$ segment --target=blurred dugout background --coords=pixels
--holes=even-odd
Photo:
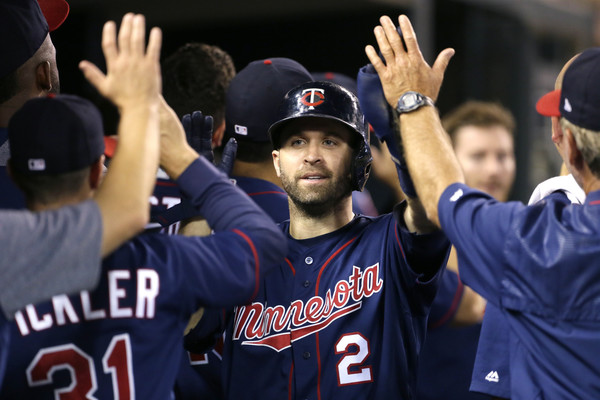
[[[516,137],[517,175],[512,198],[526,201],[537,182],[559,173],[560,160],[550,140],[550,122],[535,112],[535,103],[540,96],[553,88],[555,78],[563,64],[578,51],[599,44],[600,1],[594,0],[301,0],[68,0],[71,7],[69,19],[52,35],[56,48],[63,92],[79,94],[95,101],[104,110],[107,133],[114,129],[115,111],[100,100],[77,69],[77,63],[84,58],[103,66],[100,42],[102,24],[109,19],[120,19],[125,12],[132,11],[145,14],[149,25],[162,27],[164,35],[163,58],[188,41],[197,41],[220,46],[232,56],[238,70],[252,60],[276,56],[296,59],[312,71],[337,71],[354,77],[359,68],[368,62],[364,52],[365,44],[376,44],[372,32],[381,14],[388,14],[395,20],[400,13],[407,13],[415,27],[423,52],[430,64],[441,49],[452,46],[457,52],[450,64],[438,103],[442,115],[461,102],[470,99],[500,102],[514,113],[518,124]]]

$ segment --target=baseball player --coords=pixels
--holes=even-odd
[[[511,395],[510,366],[510,358],[508,353],[509,341],[508,323],[503,310],[493,304],[489,304],[486,309],[471,381],[470,390],[490,395],[496,398],[510,399]],[[574,179],[572,175],[568,175],[551,178],[539,184],[534,190],[529,200],[528,204],[534,204],[544,200],[555,198],[559,201],[580,204],[585,203],[585,194]],[[539,100],[536,106],[538,113],[552,118],[552,138],[558,138],[560,113],[556,105],[548,101],[561,90],[563,77],[566,70],[577,56],[575,56],[566,63],[559,73],[555,82],[555,91],[548,93]],[[560,154],[564,150],[560,147],[556,147]]]
[[[600,48],[590,48],[581,53],[566,70],[561,91],[553,96],[552,102],[560,113],[560,129],[554,133],[566,166],[587,195],[584,205],[572,205],[569,200],[551,198],[527,207],[519,202],[499,203],[489,196],[464,185],[461,171],[435,109],[425,96],[436,96],[443,80],[443,74],[454,52],[451,48],[442,51],[431,68],[422,58],[411,24],[406,16],[400,16],[399,21],[406,45],[405,50],[391,18],[384,16],[375,30],[378,45],[387,63],[383,64],[373,46],[367,46],[366,53],[379,74],[388,103],[398,108],[402,142],[411,176],[431,221],[442,227],[458,251],[461,280],[503,311],[509,327],[510,395],[513,399],[570,398],[599,398],[600,362],[597,356],[600,349],[597,333],[600,326],[597,303],[600,288],[597,284],[600,277],[596,262],[600,252],[600,232],[598,228],[600,197],[597,139],[600,131],[600,98],[595,88],[600,82]]]
[[[217,46],[194,42],[185,44],[164,59],[161,65],[161,69],[163,80],[163,95],[165,100],[176,113],[180,119],[193,117],[194,111],[200,110],[203,114],[212,118],[212,135],[207,144],[191,140],[192,147],[205,156],[212,155],[212,147],[220,146],[225,129],[225,119],[224,115],[226,90],[236,73],[233,61],[229,54]],[[173,210],[165,212],[181,202],[181,194],[176,184],[170,180],[165,172],[159,169],[154,192],[150,198],[151,206],[151,223],[148,228],[162,227],[164,233],[173,234],[178,233],[184,214]],[[204,153],[200,147],[208,148]],[[209,122],[204,117],[202,121]],[[191,131],[186,128],[186,134]],[[189,133],[188,139],[192,139]]]
[[[399,204],[392,213],[377,217],[355,216],[352,211],[351,190],[362,190],[368,177],[371,160],[367,126],[356,97],[341,86],[328,82],[309,82],[292,89],[281,103],[279,120],[271,126],[270,133],[274,148],[272,160],[289,198],[290,220],[279,225],[288,237],[289,250],[285,261],[263,279],[254,302],[236,308],[227,330],[224,357],[225,398],[272,398],[321,399],[414,398],[416,358],[424,338],[429,306],[435,294],[438,279],[449,250],[449,243],[439,231],[432,231],[416,199]]]
[[[198,212],[206,216],[216,233],[207,238],[190,238],[157,234],[143,234],[120,248],[104,261],[98,289],[72,296],[57,295],[49,302],[28,305],[17,313],[12,328],[12,351],[9,357],[6,380],[0,398],[47,398],[53,395],[80,398],[121,398],[166,399],[171,394],[181,354],[182,333],[190,316],[201,305],[222,307],[248,302],[257,291],[260,277],[285,255],[286,245],[283,235],[264,213],[225,177],[189,147],[180,123],[172,110],[161,110],[162,141],[161,163],[167,172],[180,186]],[[103,134],[99,112],[88,102],[72,95],[31,100],[12,118],[9,133],[12,146],[10,165],[19,186],[25,188],[30,208],[44,209],[90,196],[98,184],[102,173]],[[131,86],[96,74],[92,80],[102,92],[131,91]],[[107,26],[104,37],[107,65],[114,65],[109,57],[117,52],[114,39],[110,44],[111,25]],[[133,20],[134,38],[145,29],[138,18],[129,16]],[[140,48],[133,46],[128,50],[134,53]],[[158,379],[149,379],[160,370]],[[158,57],[152,60],[158,65]]]
[[[158,163],[158,146],[159,128],[158,119],[148,118],[144,110],[154,111],[158,104],[160,81],[157,69],[160,44],[160,31],[153,28],[145,57],[135,52],[121,53],[115,50],[110,61],[119,58],[122,62],[121,66],[111,63],[108,72],[110,79],[117,82],[124,81],[132,85],[123,87],[137,89],[125,93],[116,91],[102,93],[121,107],[120,135],[124,142],[115,158],[115,166],[106,175],[105,181],[92,200],[79,199],[72,205],[38,213],[2,211],[1,216],[2,230],[0,234],[4,248],[0,263],[0,303],[2,310],[0,317],[0,384],[2,379],[10,338],[6,317],[11,320],[15,313],[26,305],[48,299],[53,295],[93,289],[99,281],[100,260],[142,229],[148,218],[148,196],[152,191],[154,172]],[[122,25],[128,27],[118,36],[124,45],[129,43],[137,48],[144,48],[144,36],[138,34],[144,30],[143,17],[126,16]],[[28,9],[32,14],[10,11],[33,24],[42,18],[39,8],[31,8],[28,2],[13,3],[5,2],[2,6]],[[44,164],[32,158],[31,163],[40,169]],[[136,66],[134,70],[121,67],[124,65]],[[115,28],[109,24],[108,33]],[[81,66],[86,72],[86,62]]]

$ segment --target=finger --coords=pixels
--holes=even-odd
[[[182,123],[188,142],[190,142],[191,133],[192,127],[192,119],[190,114],[185,114],[182,118]]]
[[[385,32],[384,28],[380,26],[377,26],[374,31],[378,46],[385,63],[387,65],[394,60],[394,52],[391,47]]]
[[[127,13],[123,17],[119,31],[118,36],[119,53],[130,53],[130,40],[132,27],[133,15],[132,13]]]
[[[386,16],[380,18],[381,25],[385,33],[387,41],[388,41],[393,52],[395,56],[404,54],[405,52],[400,35],[398,32],[396,27],[390,18]]]
[[[234,138],[230,138],[225,146],[222,154],[221,161],[219,168],[222,171],[227,175],[230,175],[234,164],[237,151],[237,142]]]
[[[373,46],[369,45],[365,47],[365,52],[375,70],[378,74],[384,72],[385,68],[385,66],[379,55]]]
[[[112,65],[112,61],[116,58],[118,53],[117,49],[116,40],[116,25],[114,21],[109,21],[104,24],[102,35],[102,47],[106,62],[107,68],[108,68]]]
[[[401,15],[399,18],[399,22],[401,30],[403,35],[407,50],[407,53],[412,54],[421,54],[416,37],[414,30],[410,21],[406,15]]]
[[[204,122],[203,131],[208,132],[210,132],[211,133],[206,136],[209,136],[211,139],[212,142],[213,129],[213,125],[214,121],[212,116],[206,116],[206,119],[205,117]]]
[[[104,92],[100,89],[103,87],[103,83],[106,78],[105,74],[96,67],[97,66],[87,61],[82,61],[79,63],[79,67],[82,72],[87,80],[102,94]]]
[[[144,15],[138,14],[133,17],[132,22],[132,28],[130,40],[130,49],[134,54],[139,55],[143,55],[145,50],[145,20]]]
[[[147,49],[147,56],[151,59],[157,62],[159,61],[161,48],[162,38],[162,32],[159,28],[155,27],[151,30],[150,34]]]
[[[440,53],[436,59],[433,65],[432,69],[443,76],[451,59],[455,55],[455,50],[451,48],[447,48]]]

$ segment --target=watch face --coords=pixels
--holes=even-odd
[[[409,92],[404,95],[401,97],[403,107],[411,107],[418,103],[418,97],[416,93]]]

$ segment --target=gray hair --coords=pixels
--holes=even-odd
[[[592,173],[598,177],[600,177],[600,132],[587,129],[578,126],[570,122],[566,118],[561,118],[560,123],[563,130],[569,129],[573,134],[578,150],[581,151],[584,160],[590,169]]]

